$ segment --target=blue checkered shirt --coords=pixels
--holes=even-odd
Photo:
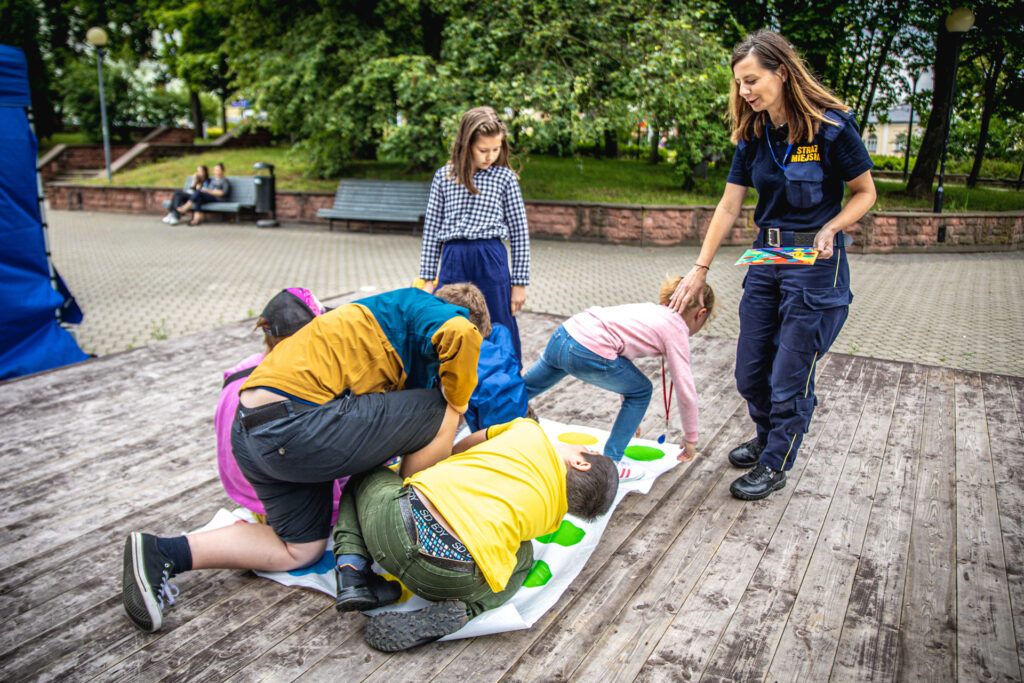
[[[473,181],[480,194],[473,195],[463,186],[448,177],[448,165],[437,170],[433,178],[424,220],[420,275],[425,281],[437,277],[442,247],[445,242],[460,239],[475,240],[497,238],[509,241],[511,249],[511,285],[528,285],[530,264],[529,249],[529,234],[525,209],[517,177],[509,167],[493,166],[474,174]]]

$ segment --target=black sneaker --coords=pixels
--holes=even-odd
[[[398,581],[387,580],[370,570],[359,571],[349,565],[335,568],[337,591],[335,608],[340,612],[369,610],[396,602],[401,596],[401,586]]]
[[[168,606],[173,605],[179,590],[168,581],[173,569],[173,563],[157,549],[156,536],[135,532],[126,539],[123,560],[123,603],[127,616],[137,627],[148,632],[155,632],[161,628],[165,599]]]
[[[387,652],[399,651],[434,641],[461,629],[469,620],[467,605],[459,600],[448,600],[440,602],[435,602],[420,610],[405,612],[388,612],[371,617],[366,628],[366,641],[373,648]]]
[[[758,463],[760,456],[764,449],[765,444],[759,442],[758,438],[756,437],[746,442],[741,444],[732,450],[728,456],[729,461],[733,466],[741,468],[748,468],[752,467]]]
[[[786,472],[775,471],[759,462],[754,468],[734,481],[730,488],[731,494],[736,498],[744,500],[757,500],[765,498],[774,491],[783,488],[786,483]]]

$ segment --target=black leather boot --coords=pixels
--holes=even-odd
[[[359,571],[347,565],[343,567],[335,567],[335,574],[337,587],[336,608],[339,612],[356,611],[363,611],[390,604],[398,600],[401,596],[401,585],[396,581],[387,580],[377,575],[371,570]]]
[[[730,452],[728,458],[731,464],[736,467],[743,468],[750,468],[757,464],[765,446],[765,444],[759,442],[757,437],[739,445]]]
[[[736,498],[744,500],[758,500],[766,497],[776,490],[783,488],[786,483],[786,472],[777,472],[762,464],[758,463],[754,468],[735,480],[730,487],[731,494]]]

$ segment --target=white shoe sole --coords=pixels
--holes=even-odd
[[[162,627],[162,611],[153,594],[152,588],[147,579],[143,570],[142,534],[134,531],[126,542],[124,564],[124,573],[123,600],[126,611],[131,621],[140,628],[153,633]],[[129,603],[127,596],[129,588],[133,588],[138,591],[149,620],[148,624],[138,610],[138,605]]]

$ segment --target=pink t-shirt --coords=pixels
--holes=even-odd
[[[563,326],[572,338],[594,353],[609,360],[620,356],[631,359],[660,356],[664,357],[674,383],[679,412],[686,441],[696,442],[698,435],[698,412],[696,390],[690,367],[689,354],[689,330],[682,316],[666,306],[653,303],[638,303],[607,307],[592,307],[566,320]]]
[[[217,445],[217,457],[219,474],[225,490],[229,497],[237,503],[258,514],[265,514],[265,510],[251,485],[240,471],[232,451],[230,438],[231,428],[239,402],[238,394],[241,386],[249,375],[245,375],[225,385],[222,389],[214,417]],[[224,372],[224,382],[233,375],[247,369],[256,367],[264,358],[264,354],[260,353],[248,357],[233,367]],[[336,523],[338,506],[342,490],[348,477],[334,481],[332,524]]]

